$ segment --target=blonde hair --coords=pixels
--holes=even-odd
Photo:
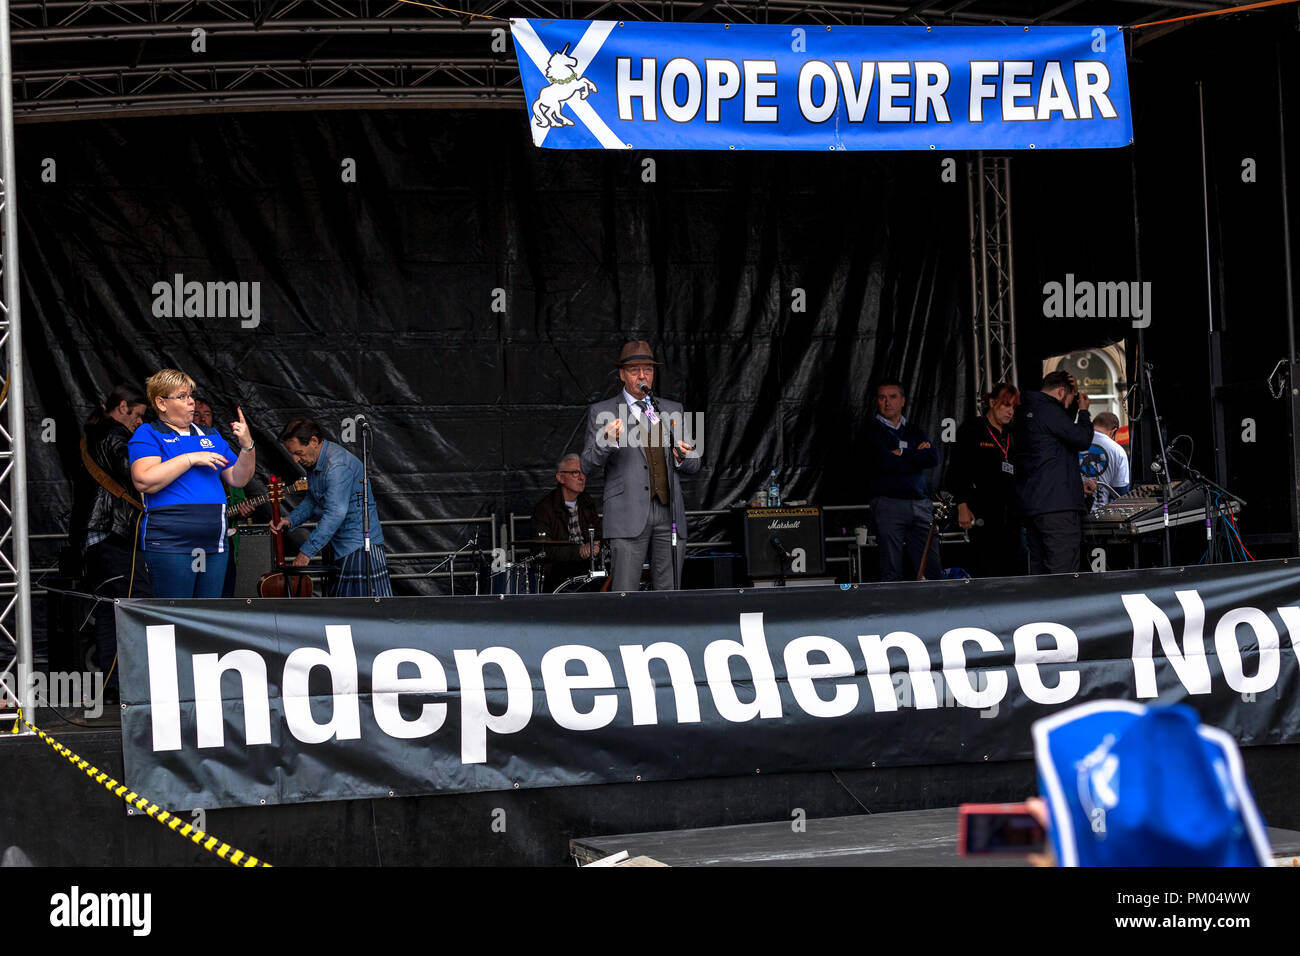
[[[165,396],[174,389],[180,387],[194,388],[194,381],[184,372],[174,369],[162,369],[146,380],[146,389],[150,408],[157,412],[157,399]]]

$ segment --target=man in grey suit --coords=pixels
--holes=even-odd
[[[642,566],[649,550],[654,590],[671,590],[680,579],[686,539],[685,509],[678,472],[696,474],[702,460],[682,438],[683,405],[655,396],[656,409],[648,397],[657,363],[646,340],[625,343],[616,366],[623,388],[619,395],[590,406],[581,466],[588,475],[605,469],[603,526],[613,560],[612,591],[635,591],[639,586]],[[673,568],[671,548],[672,527],[675,520],[678,539],[677,565]]]

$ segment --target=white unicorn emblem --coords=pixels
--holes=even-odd
[[[548,60],[545,75],[551,84],[542,89],[532,107],[532,113],[537,126],[544,128],[552,127],[575,126],[574,121],[563,114],[562,105],[576,94],[585,100],[590,93],[599,92],[595,84],[577,73],[577,60],[568,54],[570,44],[566,44],[563,50],[555,52]]]

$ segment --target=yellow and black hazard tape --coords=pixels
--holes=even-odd
[[[165,810],[112,778],[26,720],[20,707],[11,733],[17,733],[20,723],[36,734],[57,753],[82,770],[94,781],[104,786],[108,791],[180,836],[186,838],[232,865],[244,867],[271,867],[268,863],[234,848],[188,823],[184,823],[180,817]]]

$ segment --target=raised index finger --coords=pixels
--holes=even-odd
[[[242,411],[242,406],[237,406],[237,413],[241,424],[246,424],[244,415]]]

